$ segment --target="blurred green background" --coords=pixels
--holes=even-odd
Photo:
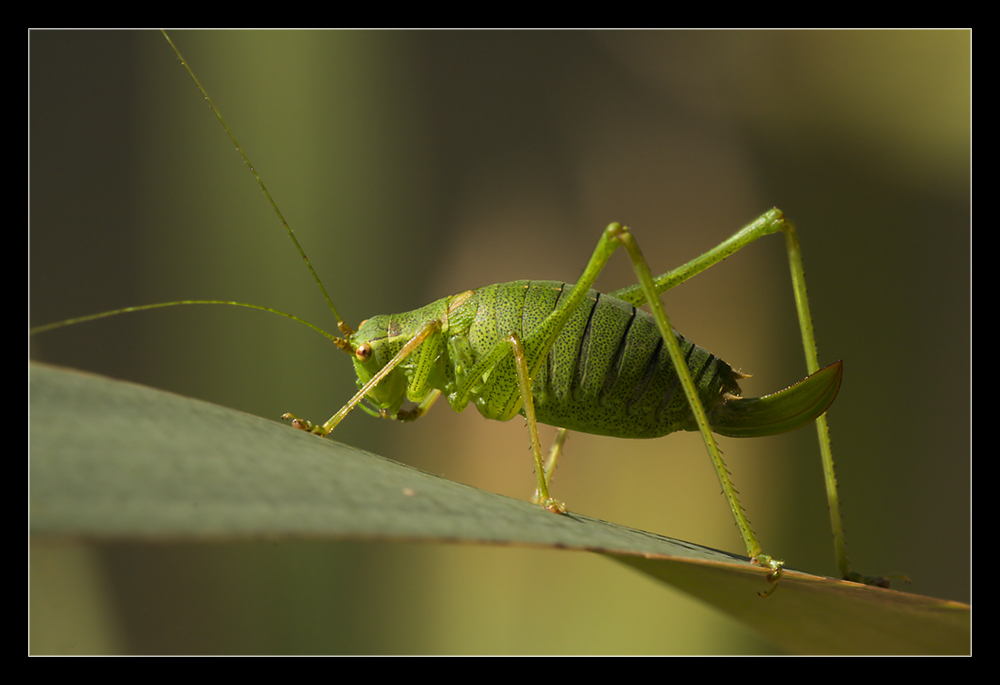
[[[405,311],[468,288],[521,278],[575,280],[607,222],[630,224],[656,274],[708,250],[771,206],[781,207],[799,226],[822,363],[845,360],[845,380],[830,416],[849,550],[855,569],[868,574],[907,573],[914,593],[970,601],[971,35],[963,31],[701,32],[178,32],[171,35],[225,116],[291,224],[343,316],[353,325],[372,314]],[[188,545],[37,545],[31,548],[31,652],[630,653],[744,653],[770,649],[729,619],[604,558],[581,553],[407,543],[303,541]],[[191,298],[234,299],[289,311],[331,330],[336,326],[307,271],[240,158],[162,36],[154,32],[35,32],[30,33],[30,321],[38,324],[130,305]],[[33,358],[142,383],[275,419],[287,410],[322,422],[355,390],[348,359],[314,332],[278,317],[239,309],[186,307],[129,315],[49,333],[29,341]],[[699,436],[687,433],[649,442],[572,435],[553,492],[580,513],[730,551],[744,551]],[[745,394],[759,395],[785,387],[805,375],[782,240],[759,242],[663,298],[677,329],[749,374]],[[815,432],[806,430],[776,438],[720,442],[764,550],[807,572],[836,575]],[[416,424],[398,425],[355,412],[337,430],[336,439],[449,478],[524,499],[534,484],[524,422],[496,423],[440,406]],[[609,291],[635,280],[623,256],[611,263],[597,286]]]

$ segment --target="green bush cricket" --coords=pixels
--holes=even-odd
[[[787,225],[783,220],[780,214],[772,213],[771,215],[763,217],[754,226],[750,231],[750,237],[745,236],[737,240],[724,248],[720,246],[723,250],[737,249],[750,242],[756,238],[772,230],[782,230]],[[712,253],[707,253],[702,259],[698,267],[682,268],[664,275],[662,280],[657,280],[656,284],[652,286],[662,292],[673,285],[687,279],[692,275],[722,258],[722,256],[708,256]],[[499,344],[495,349],[494,357],[482,368],[476,368],[473,377],[487,371],[492,374],[503,365],[510,365],[512,368],[517,366],[516,362],[520,357],[512,352],[513,348],[513,343],[507,344],[508,343]],[[419,344],[415,346],[408,356],[404,357],[402,361],[408,360],[414,362],[419,361],[424,353],[424,344],[437,335],[437,331],[428,329],[421,334],[422,329],[413,328],[409,332],[414,335],[424,335],[419,340]],[[637,294],[638,288],[634,287],[630,289],[625,289],[611,294],[616,294],[625,299],[631,298],[629,301],[633,304],[639,304],[649,296],[641,296]],[[588,268],[588,278],[596,275],[604,261],[608,258],[609,254],[603,254],[608,250],[606,245],[597,250],[603,253],[599,256],[595,253],[594,265],[593,269]],[[487,410],[496,414],[496,418],[509,418],[508,413],[510,408],[497,409],[488,402],[484,402]],[[760,552],[753,539],[753,542],[747,542],[747,547],[751,557],[756,558],[762,561],[766,561],[765,557]],[[532,364],[536,364],[540,362],[544,355],[530,350],[525,354],[524,359]],[[669,330],[669,325],[664,314],[658,316],[657,326],[663,330]],[[461,387],[456,391],[460,399],[468,399],[464,395],[471,394],[471,389],[467,383],[465,387]],[[691,375],[682,373],[679,382],[682,387],[683,385],[686,392],[690,392],[689,388],[692,384],[690,378],[684,379],[684,375]],[[706,435],[706,441],[710,443],[711,439],[710,434],[707,430],[704,417],[703,416],[701,421],[695,419],[695,423],[700,424]],[[544,479],[540,476],[539,489],[542,493],[543,500],[546,494],[545,491],[546,484]],[[612,238],[608,238],[608,243],[614,240],[624,242],[626,234],[619,234]],[[344,407],[348,410],[360,402],[360,396],[356,399]],[[548,340],[537,343],[542,349],[555,341]],[[568,312],[571,313],[571,308],[564,308],[555,313],[560,316]],[[748,524],[745,527],[744,537],[746,541],[748,536],[752,539]],[[716,467],[720,474],[724,473],[724,469],[721,465],[721,460],[718,460]],[[440,326],[442,323],[441,318],[432,318],[423,323],[430,323],[435,320]],[[734,513],[740,511],[740,507],[735,502],[731,501],[731,505],[734,509]],[[360,347],[360,343],[352,343],[346,346],[355,350]],[[538,454],[539,452],[536,442],[535,452],[536,458],[536,464],[540,466]],[[696,409],[695,414],[699,413],[697,409],[703,401],[699,400],[693,402]],[[818,370],[818,365],[811,364],[809,369],[811,373]],[[668,345],[672,335],[663,336],[661,332],[661,338],[666,341]],[[567,324],[553,324],[556,328],[561,330]],[[581,286],[580,290],[581,296],[585,296],[585,288]],[[494,375],[494,385],[489,386],[493,388],[499,387]],[[633,257],[633,262],[637,264],[645,263]],[[832,386],[833,382],[827,382],[824,387],[828,388]],[[645,285],[648,291],[651,281],[647,280]],[[702,407],[700,413],[705,414],[705,409],[714,409]],[[302,425],[311,428],[315,428],[310,424],[303,423]],[[378,407],[378,411],[387,410],[387,407]],[[532,369],[528,368],[528,376],[532,375]],[[412,385],[412,381],[408,379],[406,385]],[[803,388],[810,388],[815,387],[812,385],[807,385]],[[732,494],[731,500],[735,500],[735,493]],[[800,291],[804,294],[804,283]],[[457,309],[455,315],[458,316],[461,314]],[[553,507],[558,508],[554,503],[550,503]],[[809,349],[810,345],[807,343],[805,348]],[[679,365],[678,368],[685,368],[684,365]],[[505,391],[510,388],[504,386]],[[745,525],[741,525],[741,532]],[[615,233],[618,229],[610,232]],[[739,521],[739,514],[736,519]],[[712,451],[711,446],[708,451]],[[151,305],[154,306],[163,306],[161,305]],[[795,267],[793,263],[793,272]],[[839,371],[837,375],[839,380]],[[517,396],[521,396],[519,392]],[[803,326],[805,329],[805,322]]]

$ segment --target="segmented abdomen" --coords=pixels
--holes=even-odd
[[[679,430],[697,430],[688,402],[652,315],[616,298],[591,290],[583,304],[574,312],[533,378],[533,396],[538,422],[593,434],[634,438],[654,438]],[[553,281],[524,281],[493,286],[508,289],[495,298],[486,288],[476,292],[480,300],[476,328],[490,336],[514,331],[525,339],[571,290],[571,286]],[[706,411],[710,411],[727,394],[739,395],[738,377],[729,364],[676,333],[682,353]],[[470,329],[470,341],[476,346],[476,332]],[[487,325],[483,318],[493,319]]]

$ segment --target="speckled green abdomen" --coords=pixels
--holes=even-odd
[[[532,377],[535,408],[538,422],[587,433],[630,438],[656,438],[678,430],[697,430],[692,413],[653,317],[648,313],[614,297],[590,290],[582,305],[573,314]],[[532,332],[569,292],[573,286],[553,281],[521,281],[477,289],[477,319],[467,334],[473,350],[482,355],[501,337],[512,332],[530,341]],[[738,395],[737,376],[729,364],[677,334],[678,340],[705,409],[709,411],[722,401],[723,394]]]

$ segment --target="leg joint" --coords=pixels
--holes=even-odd
[[[623,235],[627,235],[629,231],[627,227],[617,222],[612,222],[605,230],[605,236],[610,240],[620,242]]]

